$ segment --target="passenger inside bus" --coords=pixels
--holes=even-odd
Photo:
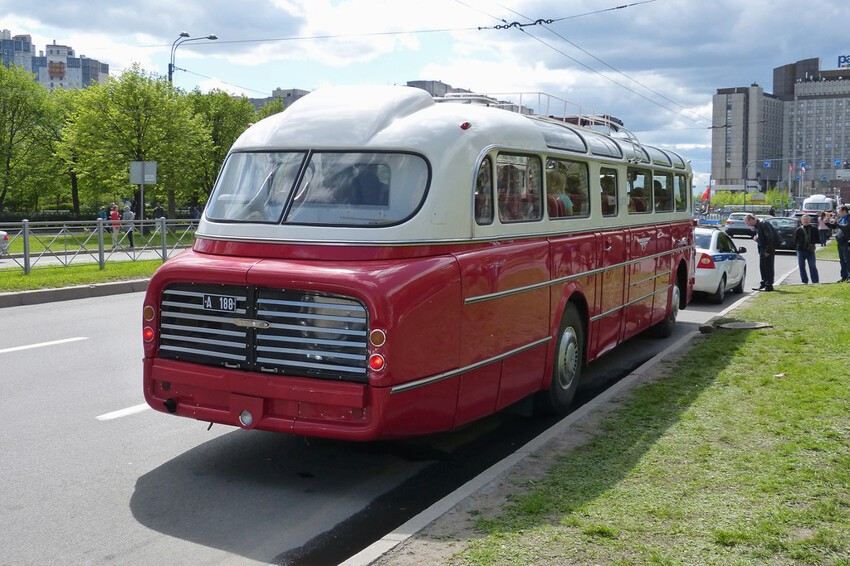
[[[388,184],[380,180],[378,173],[378,164],[369,164],[362,167],[359,171],[353,183],[353,203],[361,205],[388,206],[389,200],[389,191]]]
[[[672,211],[673,207],[672,206],[673,202],[669,194],[661,180],[655,179],[653,183],[655,210],[658,211]],[[663,176],[662,179],[667,180]]]
[[[603,168],[600,178],[600,183],[602,194],[602,212],[603,216],[612,216],[617,214],[616,189],[616,172],[612,169],[608,174]]]
[[[547,169],[546,173],[547,185],[547,207],[550,218],[558,218],[573,215],[573,202],[566,193],[566,177],[562,172],[556,169]]]

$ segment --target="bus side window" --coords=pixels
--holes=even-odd
[[[588,173],[587,164],[580,162],[549,158],[546,165],[547,191],[547,206],[550,218],[575,217],[585,217],[589,215],[590,209]]]
[[[602,211],[602,216],[616,216],[618,212],[617,183],[617,170],[603,167],[600,171],[601,203]]]
[[[653,200],[656,212],[668,212],[673,211],[674,207],[672,186],[673,182],[673,178],[671,174],[658,174],[654,176],[653,185]]]
[[[687,181],[687,177],[683,175],[676,175],[675,180],[674,191],[675,207],[676,211],[685,211],[689,210],[688,196],[690,193],[689,187]]]
[[[492,162],[490,157],[486,157],[480,165],[476,179],[474,198],[474,214],[476,222],[481,225],[491,224],[493,221],[493,206],[492,167]]]
[[[540,220],[542,216],[542,187],[540,162],[538,158],[529,156],[502,154],[497,159],[497,186],[499,218],[501,222],[511,222]]]

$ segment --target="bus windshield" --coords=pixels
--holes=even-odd
[[[206,214],[210,220],[344,226],[383,226],[398,223],[410,217],[419,207],[426,193],[430,176],[427,162],[418,155],[401,153],[327,152],[257,153],[233,153],[225,164]]]

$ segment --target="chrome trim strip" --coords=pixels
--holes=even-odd
[[[569,229],[564,229],[558,226],[551,230],[486,236],[438,239],[416,241],[408,240],[393,240],[377,241],[373,238],[361,240],[310,240],[294,238],[290,239],[227,235],[201,232],[199,227],[195,234],[196,238],[213,241],[255,243],[267,243],[299,245],[375,247],[396,246],[420,246],[470,244],[479,244],[497,241],[549,238],[596,232],[604,234],[610,232],[649,226],[666,226],[691,221],[691,216],[666,219],[658,222],[640,222],[601,226],[588,226],[592,222],[611,217],[581,217],[575,221],[589,223]],[[212,226],[227,225],[250,225],[250,223],[218,223],[211,221],[205,221]],[[366,226],[348,227],[357,230],[379,230],[384,229]],[[550,225],[570,220],[561,218],[546,220]],[[299,228],[303,225],[292,225],[283,223],[275,226]],[[538,226],[548,217],[528,223]],[[475,229],[487,229],[490,225],[484,225]],[[526,223],[520,222],[506,225],[513,226]],[[312,229],[317,226],[305,226]]]
[[[655,259],[676,254],[689,249],[694,246],[687,246],[680,248],[676,248],[666,252],[661,252],[648,256],[623,262],[602,268],[598,268],[567,276],[561,277],[538,283],[485,295],[475,296],[464,299],[464,304],[466,305],[501,298],[578,279],[589,276],[594,275],[621,268],[627,267],[648,259]],[[656,278],[673,272],[670,268],[650,278]]]
[[[609,315],[645,300],[658,294],[665,293],[673,286],[671,285],[667,285],[661,289],[659,289],[645,295],[632,300],[619,306],[597,315],[590,318],[590,322],[594,322]]]
[[[255,319],[250,319],[239,318],[233,319],[232,323],[237,327],[250,328],[267,329],[271,327],[271,323],[267,321]]]
[[[390,395],[429,385],[447,379],[466,372],[471,371],[492,363],[503,360],[509,357],[551,341],[551,337],[544,338],[501,354],[458,369],[392,387],[390,391]]]

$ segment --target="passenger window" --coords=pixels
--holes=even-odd
[[[540,160],[535,157],[518,155],[502,154],[497,157],[496,165],[497,171],[497,188],[499,216],[500,221],[506,223],[522,221],[533,221],[542,219],[542,188]]]
[[[656,212],[668,212],[673,211],[674,207],[673,196],[673,176],[670,174],[655,174],[653,181],[653,197],[654,207]]]
[[[689,196],[691,193],[690,187],[687,182],[687,177],[683,175],[676,175],[675,178],[674,192],[675,206],[676,211],[689,211]]]
[[[550,218],[580,217],[586,217],[590,214],[588,171],[587,164],[580,162],[549,158],[546,165],[547,197],[547,210]]]
[[[492,223],[494,215],[493,208],[492,165],[492,160],[487,156],[480,165],[476,178],[474,198],[474,214],[476,222],[480,225],[487,225]]]
[[[627,190],[629,198],[629,204],[628,209],[630,214],[651,212],[652,209],[651,204],[650,182],[652,178],[650,172],[646,170],[633,168],[628,168],[628,177]]]
[[[602,211],[602,216],[616,216],[618,212],[617,183],[617,170],[603,167],[600,171],[601,203]]]

